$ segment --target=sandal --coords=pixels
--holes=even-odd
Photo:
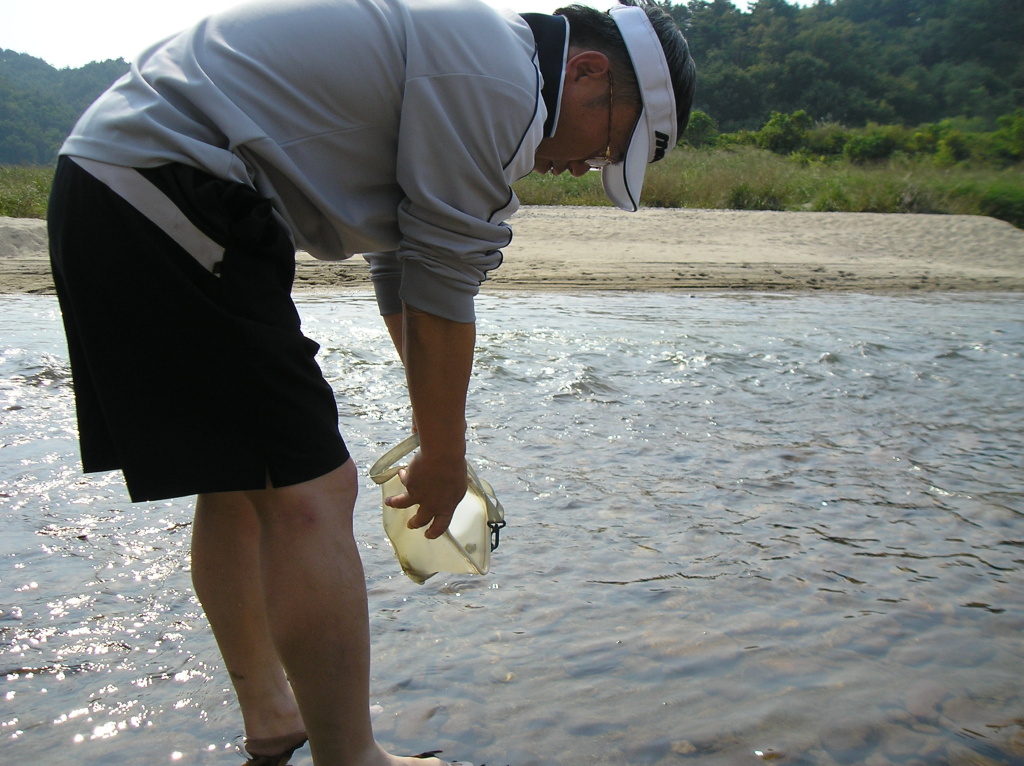
[[[474,765],[467,762],[456,761],[454,762],[449,762],[441,760],[439,756],[442,751],[438,750],[436,751],[429,751],[416,755],[410,757],[423,759],[436,758],[441,761],[442,766],[472,766]]]
[[[286,766],[293,753],[307,742],[307,736],[303,730],[286,735],[266,738],[244,740],[244,752],[248,757],[246,763],[255,766]]]

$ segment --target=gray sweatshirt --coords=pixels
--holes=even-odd
[[[251,185],[270,200],[289,228],[295,245],[320,259],[341,259],[368,252],[383,314],[392,312],[404,302],[455,321],[473,321],[473,298],[512,237],[505,221],[519,206],[510,184],[532,171],[537,143],[554,130],[550,81],[545,91],[534,35],[521,16],[500,12],[477,0],[262,0],[216,15],[144,51],[131,69],[82,116],[60,153],[127,167],[152,167],[176,161],[195,166],[219,177]],[[565,43],[556,54],[564,65]]]

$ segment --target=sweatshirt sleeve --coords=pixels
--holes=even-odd
[[[402,313],[402,301],[399,294],[401,285],[403,269],[397,258],[396,252],[385,252],[367,253],[362,256],[368,262],[370,277],[372,282],[379,311],[381,316]]]
[[[396,255],[402,266],[400,299],[422,310],[459,322],[474,322],[474,298],[488,273],[502,263],[501,249],[510,243],[512,231],[504,222],[519,206],[510,184],[530,171],[539,131],[537,127],[537,95],[503,78],[479,75],[449,74],[411,79],[406,83],[397,160],[398,180],[405,194],[398,215],[401,243]]]

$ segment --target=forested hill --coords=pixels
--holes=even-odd
[[[804,110],[813,118],[859,127],[868,122],[913,125],[961,116],[990,120],[1024,106],[1024,0],[820,0],[810,7],[799,7],[780,0],[756,0],[744,14],[726,0],[693,0],[683,5],[663,4],[686,31],[698,68],[697,107],[714,118],[723,131],[759,128],[772,113]]]
[[[129,64],[122,59],[94,62],[79,68],[58,70],[39,58],[0,48],[0,164],[51,164],[60,145],[78,117],[93,100],[114,81],[128,70]]]
[[[759,128],[773,112],[805,111],[812,119],[859,127],[869,122],[914,125],[960,116],[977,118],[991,127],[997,117],[1024,107],[1024,0],[821,0],[806,8],[780,0],[757,0],[742,12],[728,0],[691,0],[685,3],[661,3],[685,29],[698,66],[697,108],[707,113],[725,131]],[[77,116],[108,85],[127,70],[128,64],[120,59],[94,63],[81,68],[57,70],[38,58],[0,49],[0,164],[49,164]]]

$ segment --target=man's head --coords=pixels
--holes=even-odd
[[[662,158],[680,139],[689,119],[695,88],[695,68],[683,35],[667,13],[657,7],[633,5],[634,0],[628,0],[605,13],[585,6],[574,5],[555,11],[569,20],[570,46],[559,119],[555,135],[543,141],[538,149],[536,171],[569,172],[580,176],[592,167],[601,167],[605,191],[619,208],[636,211],[647,164]]]

